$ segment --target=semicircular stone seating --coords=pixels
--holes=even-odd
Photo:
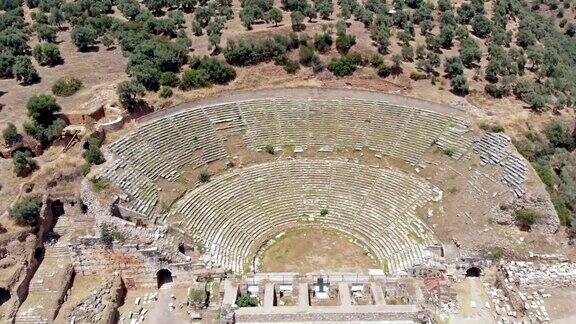
[[[174,181],[180,176],[179,168],[185,165],[199,166],[229,156],[217,131],[224,128],[243,134],[247,146],[254,149],[260,149],[265,146],[296,145],[305,148],[312,146],[345,147],[359,148],[367,147],[381,154],[417,164],[428,149],[435,144],[442,148],[451,148],[453,158],[459,158],[471,147],[471,140],[461,135],[468,131],[468,122],[462,118],[429,110],[392,104],[383,101],[352,99],[305,99],[270,98],[240,101],[192,108],[155,119],[140,126],[133,132],[109,145],[109,151],[117,157],[99,174],[124,190],[127,197],[126,208],[150,217],[157,203],[159,187],[155,183],[160,177]]]
[[[286,229],[313,225],[342,232],[355,239],[391,272],[403,270],[422,261],[428,254],[426,248],[435,244],[433,233],[416,215],[416,210],[432,200],[441,198],[441,192],[423,179],[395,170],[333,160],[292,160],[265,163],[226,173],[188,192],[173,207],[168,216],[180,215],[187,230],[205,249],[207,263],[239,272],[243,271],[252,253],[278,228]]]

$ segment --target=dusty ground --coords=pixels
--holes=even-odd
[[[546,289],[546,293],[551,294],[552,296],[544,299],[546,309],[553,323],[563,324],[576,323],[576,315],[574,311],[574,300],[576,300],[576,290],[572,288],[553,288],[551,289]]]
[[[461,306],[460,312],[451,316],[447,323],[454,323],[477,324],[491,323],[495,323],[495,322],[491,314],[491,310],[485,307],[485,303],[490,301],[490,299],[485,291],[480,278],[465,278],[462,282],[456,283],[454,287],[458,294],[458,301]]]
[[[140,307],[147,310],[145,317],[144,323],[188,323],[185,304],[187,296],[186,295],[187,289],[173,287],[172,284],[165,284],[159,289],[140,289],[128,290],[127,294],[125,298],[125,302],[119,309],[120,317],[126,323],[130,323],[130,312],[136,312]],[[147,293],[158,293],[158,300],[144,304],[144,295]],[[173,304],[175,308],[174,311],[170,311],[169,304]],[[136,298],[141,298],[139,305],[135,304]],[[138,318],[137,315],[131,318]],[[180,305],[184,302],[184,306]]]
[[[62,323],[66,322],[66,317],[70,312],[75,304],[88,297],[92,291],[98,289],[103,282],[103,278],[99,275],[95,275],[79,276],[81,275],[75,277],[72,288],[69,292],[69,295],[67,299],[62,305],[58,315],[55,321]]]
[[[302,273],[323,271],[330,272],[364,272],[370,268],[378,268],[376,262],[368,257],[363,249],[356,245],[350,242],[345,238],[335,233],[316,229],[309,229],[307,230],[296,230],[288,232],[281,238],[269,247],[265,252],[261,262],[260,272],[298,272]]]

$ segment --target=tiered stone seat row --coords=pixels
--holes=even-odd
[[[301,147],[315,146],[369,148],[378,152],[416,164],[428,148],[435,143],[444,148],[457,149],[453,157],[458,158],[471,144],[463,135],[468,129],[468,125],[461,119],[431,111],[389,104],[385,102],[355,99],[308,99],[273,98],[250,100],[220,104],[190,109],[157,119],[140,126],[135,132],[109,145],[110,151],[119,156],[121,167],[114,165],[103,176],[124,189],[130,197],[129,208],[145,214],[151,213],[157,201],[157,187],[153,185],[160,177],[174,181],[179,177],[179,168],[187,164],[198,166],[226,157],[227,153],[215,130],[226,128],[235,131],[246,130],[245,141],[250,148],[261,148],[267,145],[279,146],[291,144]],[[261,203],[267,205],[267,200]]]
[[[159,187],[154,184],[149,178],[139,171],[133,168],[120,158],[112,162],[110,166],[103,171],[100,175],[100,177],[104,178],[123,190],[129,197],[126,207],[144,215],[149,215],[152,211],[158,200],[158,195]]]
[[[254,148],[261,148],[267,145],[279,146],[286,145],[296,145],[304,147],[315,145],[325,145],[360,148],[366,146],[383,154],[399,158],[411,163],[417,163],[428,148],[435,143],[445,133],[449,143],[456,144],[452,149],[466,151],[471,143],[466,140],[455,140],[455,136],[463,137],[461,132],[454,132],[454,129],[467,130],[468,126],[462,119],[427,110],[389,104],[385,102],[354,99],[331,100],[311,99],[310,100],[277,98],[242,101],[238,103],[239,113],[247,129],[246,140],[248,145]],[[228,114],[236,116],[236,108],[230,106]]]
[[[314,160],[293,160],[272,162],[253,166],[225,174],[187,193],[170,211],[170,215],[181,214],[187,219],[185,225],[197,242],[205,247],[207,260],[211,264],[228,268],[238,272],[242,271],[249,260],[249,254],[257,248],[254,244],[266,240],[276,228],[297,227],[313,225],[338,230],[353,237],[379,260],[387,263],[390,271],[396,272],[421,262],[427,255],[425,248],[436,243],[431,231],[416,215],[416,210],[431,200],[438,190],[422,179],[395,170],[375,168],[349,162]]]
[[[178,168],[185,164],[199,165],[226,157],[227,153],[215,131],[210,120],[202,109],[192,109],[163,118],[158,119],[141,126],[133,133],[113,143],[109,147],[110,151],[129,161],[131,166],[137,169],[154,181],[161,177],[170,180],[176,180],[179,175]]]
[[[502,182],[509,186],[517,197],[522,197],[526,191],[522,183],[528,179],[528,166],[525,160],[521,157],[513,153],[510,146],[512,141],[505,135],[501,133],[486,133],[480,140],[476,141],[474,150],[478,155],[482,163],[497,165],[502,166]]]

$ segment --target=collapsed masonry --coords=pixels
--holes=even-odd
[[[224,309],[231,308],[232,315],[228,313],[228,317],[240,322],[312,321],[379,320],[394,320],[425,322],[428,318],[428,314],[421,305],[421,293],[412,294],[407,291],[415,289],[419,292],[419,287],[409,280],[381,275],[368,275],[353,273],[334,273],[319,275],[310,274],[303,276],[293,273],[258,273],[240,282],[234,282],[229,279],[224,282],[224,292],[223,305]],[[238,308],[235,304],[238,298],[243,295],[248,295],[259,301],[259,306]]]
[[[475,142],[474,150],[478,155],[483,164],[499,165],[502,169],[502,182],[509,186],[517,197],[521,197],[526,194],[526,190],[522,184],[528,179],[528,166],[524,159],[520,156],[512,152],[511,145],[511,141],[509,137],[502,133],[492,133],[488,132],[479,140]]]

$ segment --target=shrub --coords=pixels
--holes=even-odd
[[[211,174],[205,171],[201,172],[198,178],[198,180],[202,183],[206,183],[210,181],[211,175]]]
[[[356,66],[347,60],[343,58],[333,58],[330,62],[328,66],[328,70],[332,72],[334,75],[342,77],[343,76],[347,76],[351,75],[355,72],[356,68]]]
[[[343,35],[339,35],[336,39],[336,47],[338,51],[342,54],[344,54],[348,53],[348,52],[352,46],[356,44],[356,39],[354,35],[346,34],[341,34]]]
[[[259,304],[257,299],[256,298],[249,295],[240,295],[237,300],[236,303],[239,307],[255,307]]]
[[[204,290],[195,289],[190,291],[190,296],[189,296],[191,304],[196,307],[201,308],[203,308],[206,304],[207,295],[205,290]]]
[[[11,123],[8,123],[6,127],[4,129],[2,133],[3,137],[4,140],[7,145],[11,145],[19,141],[20,140],[20,136],[17,131],[17,129],[15,125]]]
[[[479,124],[480,129],[484,130],[484,131],[497,133],[505,131],[504,126],[498,123],[489,123],[483,122]]]
[[[41,94],[42,95],[34,95],[31,97],[29,99],[26,106],[28,112],[28,116],[38,123],[45,126],[50,124],[55,118],[54,114],[60,111],[61,107],[57,104],[56,100],[53,96]]]
[[[461,59],[458,57],[448,57],[445,62],[444,65],[444,69],[445,73],[452,77],[459,75],[463,75],[464,69]]]
[[[320,211],[320,216],[322,217],[326,217],[329,213],[328,209],[324,208]]]
[[[502,98],[506,93],[505,89],[497,84],[496,84],[488,83],[490,84],[486,84],[484,88],[486,92],[487,93],[491,96],[495,98]]]
[[[29,122],[24,124],[24,129],[27,134],[31,136],[35,139],[42,142],[47,140],[46,135],[46,128],[42,125],[38,124],[37,122],[33,121],[34,122]]]
[[[85,51],[95,44],[97,34],[95,30],[91,27],[87,26],[77,26],[72,30],[71,34],[72,40],[75,46],[81,51]]]
[[[325,67],[323,63],[318,56],[315,55],[312,60],[312,69],[314,73],[317,73],[322,71]]]
[[[557,120],[554,120],[545,127],[544,133],[549,142],[555,147],[564,148],[569,151],[573,150],[575,145],[574,144],[573,132],[570,126],[565,122]]]
[[[265,146],[264,151],[269,154],[272,155],[276,154],[275,153],[275,150],[273,145],[269,144]]]
[[[205,70],[187,69],[182,75],[180,84],[180,88],[184,90],[192,89],[197,88],[206,87],[210,85],[210,77]]]
[[[0,79],[5,78],[9,78],[13,76],[13,67],[16,61],[16,59],[13,54],[9,51],[1,51],[0,54]]]
[[[27,56],[20,56],[17,57],[12,69],[12,73],[16,79],[16,80],[20,82],[24,85],[28,85],[34,83],[40,79],[39,75],[37,71],[32,64],[31,59]]]
[[[91,164],[90,164],[86,162],[81,165],[81,172],[83,176],[85,176],[89,174],[91,168]]]
[[[110,229],[107,224],[102,224],[100,227],[100,236],[99,241],[105,248],[110,249],[113,247],[114,238]]]
[[[316,34],[314,38],[314,46],[319,52],[323,53],[328,51],[332,45],[333,41],[331,35],[325,32],[325,33],[320,34]]]
[[[285,65],[284,68],[285,71],[290,74],[293,74],[297,72],[299,68],[299,63],[293,60],[288,60]]]
[[[159,95],[160,97],[165,99],[171,97],[173,94],[173,90],[171,88],[163,86],[163,88],[162,86],[159,92]]]
[[[223,51],[224,57],[229,64],[243,66],[255,64],[272,60],[280,56],[286,55],[291,50],[299,47],[300,43],[297,36],[295,34],[287,36],[276,35],[262,39],[253,40],[253,39],[242,38],[237,41],[232,40],[228,40],[227,44]]]
[[[384,78],[388,77],[391,73],[391,69],[386,64],[382,64],[378,67],[378,71],[377,72],[380,77]]]
[[[458,75],[451,79],[451,86],[454,93],[460,95],[465,95],[469,93],[469,87],[466,78],[462,75]]]
[[[501,260],[504,256],[504,252],[502,248],[498,246],[489,246],[481,248],[482,254],[485,259],[490,260],[497,262]]]
[[[56,42],[58,28],[45,24],[34,24],[33,28],[36,32],[40,40],[45,41],[52,43]]]
[[[191,68],[203,70],[207,73],[209,81],[216,84],[225,84],[233,80],[236,76],[236,72],[233,67],[215,58],[205,56],[199,60],[197,66]]]
[[[383,60],[380,55],[373,55],[370,60],[370,64],[374,67],[377,68],[381,65],[383,64]]]
[[[40,217],[40,213],[42,206],[42,201],[37,197],[33,196],[29,196],[24,198],[17,202],[9,213],[10,217],[15,220],[17,224],[22,225],[34,226],[38,224]]]
[[[408,45],[404,45],[401,49],[401,54],[402,60],[411,62],[414,58],[414,51],[412,46]]]
[[[54,44],[50,43],[44,43],[42,44],[38,44],[34,46],[32,53],[33,57],[37,60],[40,65],[44,65],[53,66],[58,64],[63,61],[58,47]]]
[[[175,87],[179,86],[180,82],[180,81],[176,73],[172,72],[165,72],[160,75],[160,80],[159,78],[160,85],[170,87]]]
[[[538,221],[539,217],[538,213],[535,210],[531,209],[524,208],[519,210],[515,212],[515,219],[520,223],[526,225],[532,225],[536,223]]]
[[[53,94],[57,96],[64,97],[70,96],[74,94],[79,91],[83,87],[83,83],[78,79],[74,77],[64,77],[66,78],[61,78],[56,81],[52,86],[52,90]]]
[[[26,176],[37,168],[37,162],[32,158],[32,154],[28,151],[16,151],[13,155],[13,160],[14,172],[19,176]]]
[[[46,129],[45,132],[45,136],[47,140],[51,142],[57,139],[61,136],[63,130],[66,126],[66,122],[62,119],[58,118],[52,122]]]
[[[301,46],[299,50],[299,61],[302,65],[306,66],[310,66],[312,63],[312,61],[315,56],[314,50],[312,47],[308,46]]]
[[[146,88],[145,90],[144,86],[135,80],[127,80],[129,81],[124,81],[119,84],[116,90],[118,96],[121,103],[129,109],[131,109],[133,105],[137,102],[137,98],[144,95]]]
[[[417,72],[411,72],[410,76],[410,80],[411,79],[415,81],[423,80],[428,78],[428,76],[426,74]]]
[[[448,155],[446,156],[453,157],[456,153],[456,149],[452,147],[447,147],[449,148],[446,148],[442,150],[443,154]]]
[[[91,179],[93,189],[95,192],[99,192],[108,188],[109,183],[108,182],[108,181],[102,178],[95,178],[95,177]]]
[[[94,138],[92,138],[88,140],[88,147],[84,153],[83,154],[85,159],[87,163],[99,165],[105,162],[105,160],[99,147],[98,140]]]

